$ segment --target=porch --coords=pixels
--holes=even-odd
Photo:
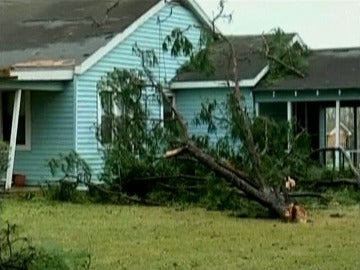
[[[255,92],[255,111],[256,115],[265,115],[281,121],[287,121],[292,124],[295,134],[303,130],[307,131],[311,139],[311,146],[312,150],[324,149],[318,152],[316,158],[321,164],[338,169],[351,160],[355,168],[360,169],[360,101],[357,93],[358,89],[334,90],[324,89],[322,90],[265,91],[259,91]]]
[[[73,111],[74,105],[74,94],[71,82],[47,81],[19,81],[15,79],[4,78],[0,78],[0,140],[9,144],[9,161],[7,170],[5,174],[1,176],[1,185],[5,190],[9,190],[12,186],[13,175],[18,174],[25,175],[27,179],[27,185],[35,186],[42,182],[51,180],[51,176],[49,170],[46,166],[47,160],[62,152],[68,151],[74,148],[74,116]]]

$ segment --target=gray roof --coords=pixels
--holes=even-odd
[[[308,59],[309,64],[306,78],[301,78],[293,76],[288,76],[279,80],[272,84],[267,86],[262,84],[258,85],[256,89],[261,90],[265,89],[278,90],[291,90],[314,89],[333,89],[356,88],[360,88],[360,48],[348,48],[344,49],[336,49],[316,50],[312,51]]]
[[[264,69],[267,64],[267,60],[260,52],[263,45],[263,37],[260,35],[246,35],[242,36],[229,36],[228,38],[233,45],[237,55],[238,61],[239,79],[252,79],[258,75],[260,71]],[[190,72],[182,71],[175,77],[174,81],[180,82],[185,81],[204,81],[227,80],[231,80],[232,65],[230,57],[230,52],[229,47],[225,42],[221,42],[214,45],[212,49],[210,58],[215,70],[214,74],[207,74],[199,72]],[[290,41],[296,34],[290,33],[286,35]]]
[[[0,0],[0,67],[8,67],[16,63],[44,59],[60,60],[65,59],[74,59],[76,64],[80,63],[99,48],[104,45],[116,34],[121,32],[153,6],[161,0]],[[109,7],[114,7],[110,10],[106,16]]]

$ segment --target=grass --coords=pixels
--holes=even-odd
[[[275,220],[243,219],[231,217],[226,213],[208,211],[201,209],[187,209],[179,212],[172,208],[155,208],[132,206],[57,203],[36,198],[30,201],[15,199],[3,199],[2,212],[2,219],[19,224],[26,235],[30,236],[34,242],[44,245],[56,243],[66,250],[89,251],[92,255],[92,269],[266,269],[360,269],[359,249],[360,245],[360,210],[358,206],[334,206],[328,210],[311,209],[311,224],[290,224]],[[329,216],[335,213],[341,213],[342,218],[333,218]]]

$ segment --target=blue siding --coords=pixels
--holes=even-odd
[[[35,91],[30,93],[31,105],[31,151],[21,150],[17,150],[15,156],[14,173],[22,173],[26,175],[30,184],[35,184],[50,180],[51,176],[49,170],[46,166],[48,160],[56,156],[60,153],[65,153],[75,149],[74,130],[74,115],[73,111],[74,105],[74,98],[73,83],[69,83],[64,91],[55,92]]]
[[[141,63],[139,58],[131,52],[135,43],[142,49],[153,49],[158,53],[159,66],[153,69],[155,77],[159,82],[169,82],[175,75],[176,71],[182,63],[186,60],[184,57],[173,59],[170,54],[162,52],[162,42],[166,36],[176,27],[185,29],[190,25],[198,24],[198,22],[190,11],[183,7],[179,6],[172,7],[166,6],[156,15],[151,18],[141,26],[124,41],[105,56],[91,68],[83,74],[76,78],[76,97],[77,103],[76,110],[77,120],[76,124],[77,128],[77,135],[76,150],[89,164],[96,173],[100,172],[102,168],[102,157],[100,149],[96,139],[96,128],[98,116],[98,97],[96,85],[102,76],[116,67],[127,69],[141,69]],[[155,94],[149,91],[147,107],[154,118],[160,116],[160,105]],[[199,29],[192,28],[185,33],[196,45],[199,37]],[[157,21],[161,21],[160,25]]]
[[[191,134],[202,135],[206,135],[208,132],[206,125],[196,126],[193,121],[194,117],[200,112],[201,108],[201,104],[207,101],[207,100],[211,101],[216,100],[218,104],[226,102],[229,89],[223,88],[212,88],[210,89],[189,89],[175,90],[176,96],[176,107],[182,115],[188,126],[189,130]],[[252,117],[254,108],[252,95],[250,89],[242,89],[242,93],[245,99],[245,104],[248,112]],[[217,138],[215,137],[222,137],[224,134],[224,130],[218,129],[216,134],[211,135],[212,140]]]

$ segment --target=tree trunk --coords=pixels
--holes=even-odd
[[[231,185],[240,190],[253,199],[258,202],[265,207],[272,211],[278,216],[285,219],[288,206],[288,204],[283,193],[279,193],[274,189],[268,186],[258,187],[254,185],[252,180],[243,172],[236,169],[232,167],[226,163],[216,159],[210,155],[206,153],[199,148],[190,142],[186,144],[186,145],[180,153],[178,150],[177,154],[180,154],[186,152],[195,158],[201,163],[212,170],[217,174],[225,178]]]

